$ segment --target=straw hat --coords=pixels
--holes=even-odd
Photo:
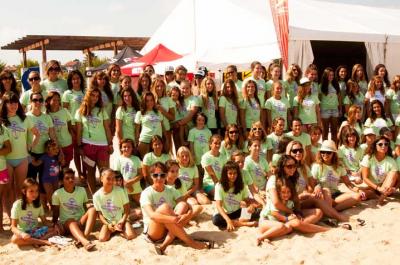
[[[337,150],[336,145],[334,141],[330,140],[324,140],[322,143],[321,148],[320,146],[320,151],[335,152],[336,154]]]

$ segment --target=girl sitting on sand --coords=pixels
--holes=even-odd
[[[250,214],[254,213],[255,205],[250,202],[248,188],[244,185],[240,169],[237,163],[229,160],[224,166],[222,170],[220,182],[215,185],[215,197],[217,212],[212,219],[213,224],[217,226],[221,229],[227,229],[228,231],[232,231],[241,226],[247,226],[251,227],[257,225],[257,222],[251,221],[248,219],[241,218],[242,208]]]

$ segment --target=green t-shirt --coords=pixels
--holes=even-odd
[[[53,82],[47,79],[46,79],[41,82],[41,86],[48,92],[54,91],[58,92],[61,97],[68,88],[68,86],[66,80],[58,78],[57,81]]]
[[[301,120],[303,124],[316,124],[317,122],[317,115],[316,108],[320,102],[317,96],[315,95],[307,95],[303,100],[300,106],[299,104],[299,100],[297,96],[294,98],[293,102],[293,106],[298,108],[298,116]]]
[[[340,145],[338,152],[338,155],[344,165],[345,169],[350,171],[353,172],[359,172],[360,168],[360,163],[363,157],[363,151],[360,147],[356,149],[348,147],[344,145]]]
[[[299,177],[296,184],[296,188],[297,194],[300,194],[307,190],[307,184],[308,184],[306,180],[307,179],[312,175],[310,169],[307,165],[304,165],[305,169],[306,176],[304,176],[303,171],[301,168],[298,168],[297,170],[299,174]]]
[[[265,103],[265,109],[271,111],[271,121],[278,117],[281,117],[285,119],[285,125],[284,129],[286,130],[288,126],[287,121],[288,111],[290,110],[290,106],[289,102],[286,98],[282,97],[282,98],[278,100],[273,97],[270,97]]]
[[[115,163],[114,170],[120,171],[125,181],[132,179],[140,174],[141,170],[141,162],[139,158],[135,156],[132,155],[131,157],[125,157],[121,155],[121,156],[117,157]],[[128,194],[137,194],[141,192],[142,190],[139,180],[132,185],[133,189],[133,191],[132,192],[128,192]]]
[[[34,125],[31,120],[27,118],[23,121],[19,118],[20,117],[16,115],[12,117],[8,117],[10,124],[7,128],[9,133],[9,137],[12,149],[12,151],[6,155],[6,159],[20,159],[28,157],[27,143],[27,139],[28,131],[32,129]]]
[[[114,222],[118,222],[122,217],[124,213],[124,205],[129,204],[129,199],[127,193],[120,187],[114,186],[111,192],[106,194],[101,187],[93,196],[93,201],[96,211],[101,212],[106,220],[110,223],[114,221]]]
[[[222,202],[222,206],[223,208],[226,212],[228,214],[232,213],[240,209],[240,202],[248,198],[249,196],[249,192],[247,187],[244,187],[239,193],[235,194],[233,193],[234,189],[234,188],[229,189],[229,191],[225,192],[221,184],[217,183],[215,187],[215,193],[214,197],[215,201],[220,201]]]
[[[382,118],[378,118],[376,119],[372,122],[371,118],[369,118],[365,121],[364,126],[364,127],[371,128],[373,129],[376,135],[379,135],[379,132],[381,128],[385,127],[389,127],[389,128],[394,125],[393,124],[392,122],[388,117],[386,120]]]
[[[341,179],[341,177],[346,175],[346,171],[343,166],[338,166],[335,171],[335,169],[331,166],[329,165],[325,165],[325,164],[321,166],[320,164],[314,163],[311,169],[311,173],[314,179],[318,180],[318,181],[321,185],[324,188],[328,188],[332,193],[338,191],[338,185]]]
[[[330,84],[329,83],[328,90],[328,94],[326,95],[320,91],[320,93],[321,103],[320,101],[321,110],[332,110],[337,109],[339,105],[338,96],[338,95],[335,88]]]
[[[164,163],[172,158],[171,157],[169,154],[166,154],[162,153],[161,156],[157,156],[153,153],[155,152],[150,152],[146,154],[145,155],[143,158],[143,165],[149,166],[149,167],[156,163],[156,162],[160,162]]]
[[[101,91],[102,101],[103,105],[103,109],[105,110],[108,116],[108,117],[112,117],[113,102],[108,98],[107,94],[103,91]]]
[[[207,117],[207,127],[211,129],[213,129],[217,128],[216,111],[216,103],[212,97],[208,97],[208,107],[204,106],[204,103],[201,97],[199,97],[200,102],[202,107],[202,111]]]
[[[290,82],[286,80],[284,81],[283,82],[283,87],[286,87],[287,94],[289,99],[290,106],[293,106],[293,101],[296,96],[297,96],[298,90],[298,85],[296,81],[292,81]]]
[[[397,165],[395,161],[392,157],[386,156],[382,161],[378,161],[375,157],[375,156],[370,157],[369,155],[365,155],[362,160],[360,164],[360,166],[364,167],[369,168],[369,175],[374,183],[378,185],[382,184],[385,179],[387,174],[392,171],[397,171],[398,169]]]
[[[272,156],[271,162],[271,166],[272,166],[276,167],[278,164],[279,159],[281,158],[282,154],[276,153],[275,152]]]
[[[20,98],[20,102],[25,108],[26,106],[26,110],[29,111],[31,110],[30,103],[30,97],[32,93],[32,92],[31,88],[30,90],[24,91],[21,96]],[[46,98],[48,93],[44,90],[42,89],[40,93],[44,99]],[[43,107],[43,111],[45,111],[46,110],[44,106]]]
[[[264,157],[265,159],[267,156],[267,152],[272,149],[272,146],[270,142],[266,138],[265,140],[261,142],[260,151],[259,153],[260,157]],[[248,144],[249,142],[247,140],[244,142],[244,146],[243,150],[245,153],[249,153],[249,148]]]
[[[75,117],[75,121],[82,124],[82,142],[84,143],[96,145],[108,145],[104,124],[103,122],[109,119],[108,115],[104,109],[100,110],[97,106],[91,110],[91,115],[86,116],[82,116],[79,112],[76,112]]]
[[[221,178],[222,169],[225,163],[225,162],[221,156],[222,155],[216,156],[218,157],[214,156],[208,151],[202,156],[201,161],[201,165],[204,169],[205,173],[204,171],[203,187],[209,186],[210,185],[214,185],[214,183],[211,177],[208,173],[206,169],[207,166],[211,166],[218,180]]]
[[[157,113],[152,110],[150,111],[145,111],[147,112],[143,115],[141,111],[137,112],[135,118],[135,123],[141,125],[141,130],[139,138],[139,141],[145,143],[150,143],[152,137],[155,135],[162,137],[162,123],[164,118],[162,114],[158,111]]]
[[[206,127],[201,130],[196,128],[194,128],[190,129],[188,137],[188,141],[193,143],[194,147],[195,159],[196,165],[200,165],[201,163],[201,158],[208,150],[209,152],[209,139],[210,139],[212,135],[211,131],[207,128]]]
[[[250,101],[250,102],[246,100],[243,99],[240,103],[240,108],[244,110],[245,112],[245,118],[246,128],[251,128],[251,126],[254,122],[259,121],[260,121],[261,108],[260,104],[258,104],[255,98],[251,98]]]
[[[228,125],[231,124],[237,124],[238,122],[238,108],[229,100],[224,96],[221,96],[219,99],[219,107],[224,108],[225,112],[225,117]]]
[[[278,136],[273,132],[267,136],[267,142],[269,142],[269,146],[273,147],[272,148],[272,152],[274,153],[276,153],[278,152],[278,148],[280,139],[284,136],[283,134],[280,136]]]
[[[288,99],[287,98],[288,84],[284,81],[283,80],[279,80],[280,83],[282,87],[282,95],[281,93],[282,98]],[[266,91],[272,91],[272,87],[274,82],[273,80],[268,80],[266,83]]]
[[[181,194],[173,187],[165,185],[163,191],[161,192],[156,191],[152,186],[147,187],[141,194],[140,199],[140,203],[142,211],[143,217],[143,221],[146,227],[147,227],[150,221],[150,218],[144,208],[146,205],[150,205],[154,211],[160,206],[166,202],[171,208],[175,208],[177,199],[181,197]]]
[[[317,146],[311,145],[311,154],[315,160],[317,154],[321,147],[321,143],[317,143]]]
[[[169,97],[167,96],[160,99],[159,98],[160,104],[167,112],[169,112],[170,109],[176,109],[176,103]],[[164,128],[167,131],[169,131],[171,127],[170,126],[170,122],[165,116],[163,120]]]
[[[264,157],[260,156],[259,158],[259,162],[254,161],[251,157],[252,156],[247,156],[245,159],[244,166],[244,170],[245,170],[252,176],[254,184],[258,187],[259,190],[264,190],[267,180],[267,174],[269,170],[269,166],[268,163]]]
[[[364,95],[365,95],[368,90],[368,82],[366,80],[365,80],[358,81],[358,84],[360,88],[361,93]]]
[[[0,125],[2,128],[1,127],[2,132],[0,135],[0,149],[3,148],[4,142],[9,141],[10,141],[9,131],[8,130],[4,125]],[[6,169],[7,167],[6,162],[6,158],[4,155],[0,155],[0,171],[2,171]]]
[[[69,104],[69,108],[68,109],[72,116],[74,116],[76,112],[79,108],[83,100],[84,96],[84,92],[80,91],[82,90],[77,91],[73,90],[66,90],[62,96],[62,103],[67,103]]]
[[[83,187],[75,186],[74,191],[71,193],[67,192],[64,188],[60,188],[55,191],[52,196],[52,204],[60,207],[60,219],[61,223],[65,223],[68,219],[79,220],[85,213],[84,204],[88,202],[88,199],[86,191]]]
[[[185,189],[186,191],[190,189],[194,184],[194,179],[198,179],[199,177],[198,168],[195,166],[191,167],[180,167],[179,172],[179,178],[181,181],[183,186],[185,186]]]
[[[390,109],[393,116],[393,117],[397,117],[397,116],[400,112],[400,91],[395,92],[394,90],[390,88],[386,92],[386,96],[390,101]]]
[[[45,152],[45,148],[44,146],[46,141],[50,139],[49,133],[49,129],[54,127],[54,125],[51,116],[42,112],[40,116],[35,116],[32,112],[28,112],[26,115],[33,125],[33,127],[37,128],[40,134],[39,140],[37,144],[32,148],[32,152],[37,154],[41,154]],[[33,135],[31,131],[28,131],[28,143],[32,143],[33,139]]]
[[[181,114],[182,118],[186,117],[188,114],[194,107],[201,108],[202,104],[201,100],[199,97],[191,95],[190,97],[184,98],[184,105],[182,109],[181,110]],[[190,121],[187,123],[189,128],[191,128],[193,127],[193,123],[194,122]]]
[[[352,101],[349,97],[350,96],[345,96],[343,102],[344,105],[356,105],[360,107],[361,109],[361,113],[363,113],[365,98],[364,94],[358,93]]]
[[[133,140],[135,139],[135,129],[134,122],[137,111],[132,107],[127,107],[126,110],[121,106],[117,108],[116,113],[116,119],[121,121],[122,123],[122,133],[123,139],[125,138],[129,138]]]
[[[60,110],[56,112],[50,112],[49,114],[52,119],[54,126],[55,131],[57,140],[60,146],[62,147],[66,147],[72,144],[72,137],[68,129],[68,122],[71,122],[72,118],[71,115],[68,110],[61,108],[60,109]]]
[[[241,172],[244,185],[249,186],[253,184],[254,182],[248,171],[244,169],[241,169]]]
[[[220,151],[219,149],[220,155],[224,160],[225,161],[229,161],[231,158],[232,153],[238,150],[239,150],[237,146],[235,144],[230,147],[232,148],[228,149],[227,149],[225,145],[225,141],[222,141],[221,144]],[[245,150],[244,146],[242,150],[241,148],[241,151],[245,152]]]
[[[33,204],[27,204],[25,210],[22,209],[22,199],[18,199],[18,200],[14,202],[11,211],[11,219],[14,219],[18,221],[18,223],[17,228],[21,231],[26,232],[29,230],[36,228],[38,225],[38,218],[45,215],[44,212],[43,208],[41,205],[37,208],[34,207]]]
[[[298,136],[294,136],[292,131],[289,132],[285,134],[288,137],[292,138],[292,139],[301,142],[299,143],[303,143],[302,144],[305,149],[306,147],[311,145],[311,139],[310,135],[304,132],[303,132]]]
[[[267,202],[260,214],[260,217],[273,221],[279,221],[271,214],[274,212],[278,212],[282,215],[287,216],[287,213],[278,210],[274,205],[272,201],[273,200],[267,200]],[[292,200],[288,200],[286,203],[286,207],[290,209],[294,209],[294,203]]]
[[[114,102],[112,102],[116,105],[118,104],[118,100],[120,99],[119,95],[118,91],[119,93],[120,87],[120,83],[119,81],[115,83],[114,83],[110,81],[111,90],[113,94],[114,98]]]

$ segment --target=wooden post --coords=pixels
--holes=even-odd
[[[88,61],[89,67],[92,67],[92,54],[90,50],[88,50],[87,55],[88,57]]]
[[[23,62],[23,67],[26,68],[27,66],[27,60],[26,51],[23,51],[22,54],[23,59],[22,64]]]
[[[42,54],[42,60],[43,64],[47,63],[47,53],[46,48],[44,42],[41,42]]]
[[[116,42],[112,42],[114,52],[114,56],[116,56],[118,52],[117,46]]]

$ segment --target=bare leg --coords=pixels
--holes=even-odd
[[[331,130],[331,138],[336,144],[337,140],[337,136],[338,122],[338,118],[332,117],[330,118]]]
[[[101,242],[105,242],[109,240],[111,236],[111,232],[106,225],[103,224],[100,231],[99,236],[99,241]]]
[[[97,213],[94,207],[92,207],[87,210],[87,211],[82,217],[80,221],[81,225],[85,224],[84,236],[87,238],[90,234],[92,231],[96,221]]]
[[[290,221],[286,224],[288,225],[294,229],[299,231],[303,233],[313,233],[324,232],[329,230],[329,228],[313,224],[305,223],[305,222],[298,219],[294,219]]]
[[[322,117],[321,121],[322,119],[323,131],[323,140],[327,140],[328,139],[329,129],[329,119],[323,119]]]
[[[68,229],[74,238],[81,243],[82,243],[83,246],[85,246],[91,242],[87,239],[87,238],[82,232],[77,222],[73,220],[69,221],[68,220],[65,224],[66,229]]]
[[[361,196],[359,193],[351,192],[347,192],[335,198],[335,208],[337,211],[341,211],[352,207],[357,204],[361,202]]]
[[[13,235],[11,239],[11,242],[19,246],[37,245],[46,245],[50,246],[51,244],[49,241],[45,240],[32,238],[24,239],[18,237],[14,235]]]
[[[138,145],[138,151],[142,159],[143,159],[144,155],[148,153],[149,151],[149,144],[141,142],[139,142]]]
[[[199,192],[196,194],[196,198],[200,205],[204,205],[211,204],[211,202],[206,195],[203,194]]]
[[[87,178],[86,180],[88,185],[89,191],[91,193],[92,197],[96,190],[96,176],[95,178],[96,168],[94,167],[90,167],[90,166],[85,164],[85,168],[87,169]]]
[[[6,186],[6,184],[0,184],[0,232],[3,232],[4,231],[3,226],[3,203],[2,205],[4,190]]]
[[[323,214],[322,210],[317,208],[313,208],[315,209],[302,209],[302,212],[304,216],[304,220],[302,220],[306,223],[316,224],[314,223],[316,223],[322,218]]]
[[[20,198],[21,196],[21,192],[24,180],[25,180],[28,172],[28,160],[26,159],[24,159],[18,166],[14,168],[14,181],[16,185],[15,189],[16,191],[17,198]]]
[[[292,228],[290,227],[285,226],[283,223],[276,221],[264,220],[259,226],[259,230],[260,234],[257,238],[257,244],[260,244],[263,240],[268,239],[270,239],[288,234],[292,231]]]
[[[318,208],[322,210],[323,214],[324,214],[329,217],[332,218],[336,219],[341,222],[345,222],[349,221],[349,216],[339,213],[337,210],[330,205],[329,206],[328,202],[322,199],[318,199],[312,198],[306,200],[308,205],[308,202],[313,206]]]
[[[124,230],[122,234],[122,236],[128,240],[131,240],[135,238],[136,236],[136,234],[131,225],[129,221],[126,221],[124,225]]]

